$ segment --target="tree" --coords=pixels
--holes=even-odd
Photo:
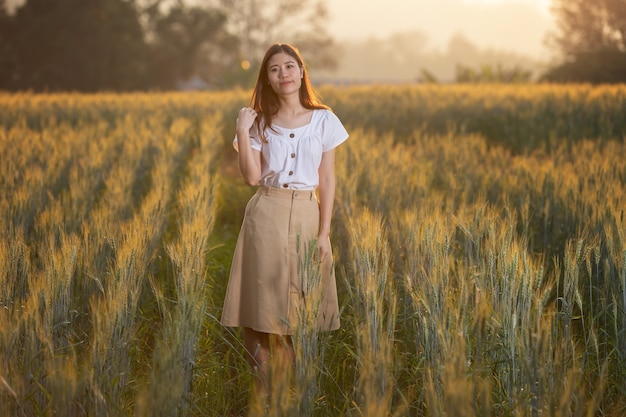
[[[560,65],[548,71],[543,78],[550,81],[591,82],[595,83],[616,82],[626,82],[626,0],[554,0],[553,11],[558,19],[558,32],[551,36],[550,41],[555,48],[560,51],[564,62]]]
[[[148,19],[150,46],[149,70],[147,75],[154,87],[165,89],[175,88],[177,83],[196,77],[208,84],[219,84],[219,74],[226,69],[219,65],[225,61],[235,61],[228,56],[235,54],[229,52],[236,43],[232,36],[225,32],[224,27],[227,18],[223,13],[215,9],[186,5],[183,1],[178,1],[164,13],[157,8],[158,2],[147,9]]]
[[[11,42],[10,35],[12,31],[13,24],[12,20],[8,14],[6,0],[0,0],[0,88],[15,81],[15,53]]]
[[[267,47],[274,42],[294,43],[300,49],[303,55],[316,58],[307,61],[313,66],[319,68],[331,68],[337,65],[336,55],[332,52],[333,42],[324,25],[328,14],[323,0],[216,0],[229,19],[228,24],[229,29],[239,40],[238,52],[240,61],[247,67],[254,70],[258,66]]]
[[[145,53],[145,46],[137,12],[131,2],[122,0],[59,0],[52,2],[45,0],[29,0],[10,17],[5,18],[8,28],[2,33],[10,64],[7,75],[0,83],[0,88],[17,89],[32,89],[37,91],[76,90],[84,91],[105,90],[123,90],[135,88],[141,82]]]
[[[8,13],[8,0],[0,0],[0,89],[46,91],[80,91],[158,89],[176,89],[179,82],[199,78],[211,87],[226,87],[250,84],[256,66],[269,43],[277,41],[295,43],[308,56],[315,56],[314,65],[321,67],[332,65],[336,57],[330,53],[332,42],[323,25],[327,15],[323,0],[206,0],[202,2],[188,0],[27,0],[14,13]]]

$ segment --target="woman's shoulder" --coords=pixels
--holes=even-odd
[[[332,109],[328,108],[326,109],[321,109],[317,111],[319,115],[318,120],[320,125],[332,128],[336,128],[344,125],[339,118]]]
[[[329,107],[322,107],[314,109],[314,112],[318,113],[321,115],[325,115],[334,114],[332,109]]]
[[[329,108],[321,108],[319,109],[314,109],[313,112],[313,118],[318,120],[322,122],[326,122],[330,120],[333,121],[339,121],[339,119],[333,111]]]
[[[326,150],[331,149],[347,139],[348,134],[343,124],[336,114],[330,109],[319,109],[315,111],[312,126],[315,132],[321,136],[324,146]]]

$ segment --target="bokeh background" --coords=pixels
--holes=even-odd
[[[623,0],[584,1],[580,0],[345,0],[336,1],[314,0],[27,0],[1,0],[0,5],[0,90],[79,91],[191,90],[222,89],[252,85],[260,57],[270,43],[281,42],[297,44],[308,59],[315,82],[339,84],[372,83],[535,82],[539,81],[611,83],[624,81],[626,72],[626,6]]]

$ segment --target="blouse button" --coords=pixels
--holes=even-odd
[[[283,188],[288,188],[288,184],[283,184]]]
[[[293,171],[289,171],[289,174],[290,176],[293,175]]]
[[[295,134],[294,136],[294,133],[291,133],[289,136],[290,138],[294,138]]]
[[[296,154],[295,153],[291,153],[291,158],[295,158]]]

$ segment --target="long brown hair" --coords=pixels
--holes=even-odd
[[[322,103],[314,89],[311,86],[307,70],[299,51],[294,45],[277,43],[270,46],[266,52],[262,61],[258,77],[253,92],[251,100],[251,106],[261,117],[257,117],[256,121],[256,125],[263,141],[267,142],[265,131],[268,127],[272,129],[272,120],[277,113],[280,105],[278,97],[269,84],[268,71],[268,62],[275,55],[279,53],[286,53],[295,59],[300,67],[303,71],[303,75],[299,93],[300,101],[304,108],[309,109],[329,109],[329,107]]]

